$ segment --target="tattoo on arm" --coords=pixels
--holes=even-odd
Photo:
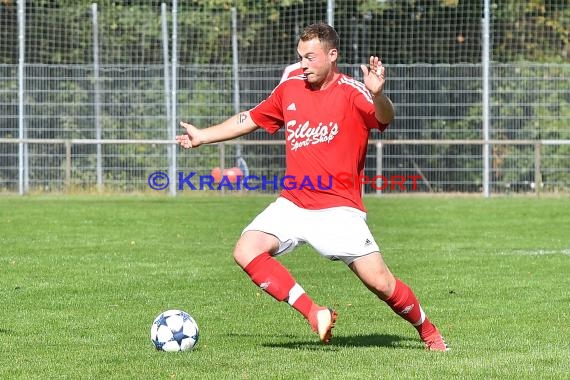
[[[240,124],[244,123],[247,118],[247,114],[246,113],[243,113],[239,114],[237,123]]]

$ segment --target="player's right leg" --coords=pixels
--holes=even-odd
[[[233,254],[234,259],[238,265],[244,269],[246,268],[248,264],[261,254],[265,253],[274,254],[279,248],[280,244],[278,239],[273,235],[261,231],[253,230],[245,231],[236,244]]]
[[[248,275],[255,284],[278,301],[285,301],[302,314],[309,322],[313,330],[319,334],[320,338],[324,343],[329,343],[331,336],[331,331],[336,319],[336,313],[329,309],[315,304],[284,266],[272,256],[285,253],[293,249],[298,243],[298,239],[289,235],[287,212],[283,213],[281,207],[272,204],[247,227],[237,243],[233,255],[236,262]],[[262,231],[263,230],[271,231],[271,233]],[[274,214],[277,210],[279,215]]]

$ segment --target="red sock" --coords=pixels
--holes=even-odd
[[[418,300],[410,287],[398,279],[396,279],[396,286],[394,289],[394,293],[385,301],[392,309],[397,314],[413,325],[423,339],[437,331],[436,327],[432,324],[426,316]]]
[[[244,269],[254,283],[278,301],[286,301],[297,310],[307,319],[313,302],[284,266],[267,252],[265,252],[251,261]]]
[[[392,309],[396,313],[409,322],[414,325],[420,325],[425,317],[420,306],[418,301],[413,292],[407,285],[400,280],[396,278],[395,289],[391,296],[385,301]]]
[[[428,336],[436,330],[434,325],[428,320],[411,288],[397,278],[393,294],[385,301],[391,307],[394,312],[412,324],[418,331],[422,338]]]

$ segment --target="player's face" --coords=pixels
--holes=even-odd
[[[337,49],[323,49],[321,42],[317,39],[313,39],[308,41],[299,41],[297,49],[303,71],[311,87],[318,88],[329,81],[334,74],[333,69],[333,65],[337,57]]]

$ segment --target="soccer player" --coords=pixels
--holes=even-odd
[[[280,262],[274,257],[290,252],[300,244],[307,243],[323,256],[331,260],[340,260],[346,264],[370,291],[383,301],[397,314],[414,326],[428,350],[447,351],[447,346],[435,325],[430,322],[410,287],[394,276],[384,262],[379,248],[366,223],[366,214],[361,195],[362,183],[358,180],[363,174],[369,132],[373,129],[385,130],[394,117],[393,103],[383,92],[387,71],[377,56],[370,56],[369,66],[361,65],[364,83],[343,74],[338,69],[339,37],[334,28],[324,23],[316,23],[306,27],[299,38],[297,49],[302,75],[289,76],[279,84],[266,99],[250,110],[236,114],[220,124],[201,129],[185,122],[180,123],[186,132],[176,137],[177,142],[186,149],[236,138],[262,128],[271,134],[284,127],[286,136],[286,177],[294,180],[283,188],[279,197],[263,211],[245,228],[234,249],[233,256],[236,262],[259,287],[277,300],[286,302],[304,316],[324,344],[330,341],[337,314],[335,310],[316,304]]]

